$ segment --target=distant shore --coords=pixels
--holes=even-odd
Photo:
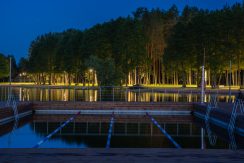
[[[121,86],[101,86],[101,87],[96,85],[92,86],[90,83],[90,85],[86,84],[84,87],[83,84],[75,85],[77,84],[73,83],[70,85],[59,84],[55,85],[39,85],[32,83],[19,83],[15,82],[10,84],[12,85],[10,86],[15,87],[33,88],[37,88],[50,89],[48,88],[55,89],[91,89],[110,88],[122,88],[126,89],[127,88],[131,88],[131,84],[126,87],[125,85]],[[151,84],[153,85],[142,85],[142,89],[140,90],[152,90],[160,92],[165,91],[179,91],[189,92],[191,91],[198,92],[202,89],[194,85],[187,85],[186,87],[182,87],[182,85],[168,85],[170,84],[164,85],[155,85]],[[211,86],[206,86],[206,92],[218,92],[225,93],[229,91],[229,86],[220,85],[219,88],[211,88]],[[244,92],[244,88],[239,89],[241,88],[238,86],[231,86],[231,91],[234,93],[241,91]],[[8,83],[0,83],[0,87],[8,87],[11,85]]]

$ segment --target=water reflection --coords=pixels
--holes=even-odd
[[[78,116],[75,121],[70,123],[62,129],[49,140],[40,147],[45,148],[77,148],[98,147],[105,148],[107,136],[108,133],[110,116],[103,116],[87,115],[85,116]],[[121,116],[116,118],[112,134],[111,147],[122,148],[165,148],[174,148],[174,146],[146,116]],[[212,147],[208,140],[207,132],[201,132],[201,124],[204,128],[204,123],[201,123],[200,126],[193,121],[191,116],[186,117],[184,116],[169,116],[159,117],[159,116],[155,118],[159,123],[173,138],[177,142],[184,148],[224,148],[229,149],[229,143],[221,137],[218,137],[216,144]],[[25,123],[21,122],[19,127],[16,131],[15,137],[11,137],[11,142],[10,147],[31,147],[53,131],[63,123],[69,117],[64,115],[57,116],[53,115],[34,115],[32,119],[29,119],[29,123]],[[11,130],[13,124],[7,124],[9,125],[0,126],[2,131],[7,131],[0,134],[0,147],[4,148],[9,147],[7,143],[8,135]],[[8,131],[2,130],[9,127]],[[216,129],[212,128],[215,132],[219,132]],[[221,135],[224,133],[220,131]],[[244,148],[242,146],[238,148]],[[239,144],[239,140],[237,139]]]
[[[89,102],[96,101],[117,101],[140,102],[200,102],[200,94],[192,92],[193,93],[185,93],[181,92],[177,93],[157,92],[149,89],[141,91],[136,91],[124,88],[120,89],[116,88],[112,89],[90,89],[86,88],[80,89],[59,89],[51,88],[53,89],[43,88],[32,88],[14,87],[13,90],[15,97],[21,101],[91,101]],[[6,101],[8,94],[8,87],[0,87],[0,101]],[[229,95],[225,95],[219,94],[217,98],[219,102],[228,102],[229,98]],[[204,98],[205,102],[208,102],[210,99],[210,94],[206,94]],[[233,94],[231,97],[231,101],[234,101],[235,97]]]
[[[173,144],[165,137],[164,137],[159,129],[145,116],[116,116],[116,120],[114,126],[112,134],[111,147],[122,148],[140,148],[144,147],[153,148],[174,148]],[[110,116],[103,116],[87,115],[85,116],[80,116],[73,122],[66,126],[56,134],[54,140],[61,140],[70,144],[74,144],[78,143],[83,142],[85,146],[90,147],[105,147],[107,133],[108,135]],[[224,141],[223,139],[218,139],[215,146],[211,146],[208,142],[208,137],[206,133],[201,133],[201,128],[193,122],[191,116],[155,116],[160,125],[172,136],[174,140],[180,144],[184,148],[202,148],[202,141],[204,141],[204,148],[228,148],[228,141]],[[31,128],[35,133],[44,137],[54,130],[64,122],[68,117],[63,115],[57,116],[48,115],[50,116],[41,115],[43,116],[35,116]],[[91,140],[95,138],[95,143]],[[97,141],[100,137],[100,142]]]
[[[168,132],[173,138],[177,142],[184,148],[199,148],[203,149],[214,148],[228,148],[231,143],[226,130],[210,124],[211,129],[218,137],[213,145],[211,142],[206,131],[206,124],[199,119],[197,120],[191,116],[154,116],[162,128]],[[168,139],[162,135],[161,131],[153,124],[147,116],[123,116],[115,115],[115,122],[112,134],[111,147],[143,147],[166,148],[174,148],[173,144]],[[104,147],[105,143],[105,139],[108,133],[109,128],[110,116],[108,115],[85,115],[76,117],[75,121],[67,125],[56,134],[55,139],[60,139],[65,142],[67,137],[69,143],[76,143],[81,141],[81,138],[84,138],[85,146],[90,147]],[[32,130],[37,134],[44,136],[48,135],[65,121],[69,117],[64,115],[41,115],[43,116],[38,115],[33,118],[31,126]],[[243,149],[244,147],[241,135],[234,135],[237,141],[238,149]],[[97,144],[93,144],[90,139],[94,138],[98,139],[100,138],[101,143]],[[73,140],[70,138],[73,137]]]

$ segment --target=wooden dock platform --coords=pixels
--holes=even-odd
[[[91,149],[0,149],[0,161],[3,162],[41,162],[99,162],[110,162],[123,163],[138,162],[143,163],[154,162],[187,163],[203,163],[210,162],[227,163],[232,162],[239,163],[243,163],[244,159],[244,150],[235,151],[227,150],[216,149],[218,150],[210,149],[206,150],[196,149],[183,149],[179,150],[175,149],[166,149],[152,148],[148,149],[142,148],[121,148],[99,149]]]

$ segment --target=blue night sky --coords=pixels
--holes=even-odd
[[[206,9],[214,9],[221,8],[226,4],[231,5],[237,2],[241,2],[244,0],[0,0],[0,53],[14,55],[18,61],[20,57],[28,57],[28,49],[31,42],[33,40],[39,35],[50,32],[60,32],[69,28],[83,29],[88,28],[98,23],[101,23],[120,16],[126,16],[130,14],[139,7],[156,8],[167,9],[174,4],[177,5],[180,12],[185,5],[195,6]]]

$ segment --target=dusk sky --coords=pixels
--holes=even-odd
[[[206,9],[214,9],[221,8],[226,4],[231,5],[237,2],[241,2],[244,0],[38,0],[0,0],[0,53],[14,55],[18,62],[20,57],[28,57],[28,49],[31,42],[33,40],[39,35],[50,32],[60,32],[70,28],[83,29],[88,28],[98,23],[101,23],[120,16],[126,16],[130,14],[139,7],[156,8],[167,9],[174,4],[176,4],[180,12],[185,5],[195,6]]]

